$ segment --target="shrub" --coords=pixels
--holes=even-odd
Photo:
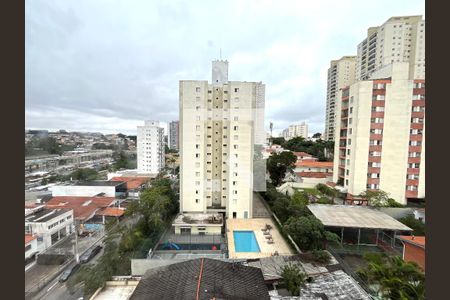
[[[313,260],[319,263],[325,264],[329,263],[331,259],[331,255],[326,251],[322,250],[313,250],[312,252]]]

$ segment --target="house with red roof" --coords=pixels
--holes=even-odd
[[[409,261],[416,262],[422,269],[425,273],[425,236],[397,236],[398,240],[399,238],[403,244],[403,261]]]

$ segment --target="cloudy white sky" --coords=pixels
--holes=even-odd
[[[26,4],[26,83],[26,128],[41,129],[60,129],[86,131],[136,133],[136,127],[146,119],[169,121],[178,119],[178,80],[210,80],[211,61],[218,58],[222,48],[222,58],[229,60],[229,80],[262,81],[266,84],[266,128],[272,120],[275,133],[295,122],[308,121],[311,134],[324,131],[327,69],[331,60],[346,55],[356,55],[356,45],[364,39],[368,27],[380,25],[391,16],[425,14],[424,0],[398,0],[360,1],[356,0],[300,1],[194,1],[82,0],[72,1],[28,0]]]

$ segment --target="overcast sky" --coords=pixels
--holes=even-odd
[[[229,60],[229,80],[260,81],[266,84],[266,129],[272,120],[276,133],[293,123],[308,121],[310,134],[324,131],[327,70],[330,60],[347,55],[355,55],[357,44],[365,38],[368,27],[380,25],[390,17],[396,15],[425,15],[424,0],[407,0],[351,1],[347,0],[309,1],[173,1],[102,0],[52,1],[30,0],[26,3],[26,112],[26,128],[41,129],[58,129],[135,134],[137,125],[142,124],[144,119],[167,121],[178,120],[178,80],[211,80],[211,61],[218,58],[221,47],[223,59]]]

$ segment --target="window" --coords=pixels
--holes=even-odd
[[[417,174],[408,174],[407,177],[407,179],[412,180],[417,180],[419,179],[419,175]]]
[[[238,121],[238,116],[235,116],[234,119],[234,121]]]
[[[382,145],[382,141],[380,140],[370,140],[369,143],[370,146]]]
[[[409,152],[408,156],[411,157],[420,157],[421,153],[419,152]]]
[[[384,107],[377,106],[373,106],[372,108],[372,112],[384,112]]]
[[[198,153],[195,154],[197,159],[198,158],[200,157],[200,154]]]
[[[352,124],[352,118],[349,118],[348,124]]]
[[[197,111],[200,110],[200,106],[196,106],[196,109]]]
[[[196,92],[200,92],[200,87],[196,87]]]
[[[238,130],[238,126],[234,126],[234,130],[237,131]]]
[[[238,173],[237,172],[233,172],[233,176],[236,177],[238,176]]]
[[[235,88],[234,90],[236,93],[239,92],[239,88]]]
[[[376,179],[380,178],[380,174],[378,173],[369,173],[367,174],[368,178]]]
[[[411,118],[411,123],[417,123],[415,124],[423,123],[423,118]]]
[[[423,106],[413,106],[412,108],[412,112],[421,112],[425,111],[425,107]]]
[[[197,168],[200,167],[200,162],[196,162],[196,166]]]
[[[408,168],[419,168],[420,167],[420,163],[408,163]]]
[[[377,157],[381,156],[381,152],[375,151],[369,151],[369,156]]]
[[[195,200],[197,204],[198,202],[199,204],[199,199],[198,198]]]
[[[418,187],[414,185],[409,185],[411,186],[406,186],[406,189],[409,191],[417,191],[418,189]]]
[[[373,134],[383,134],[383,129],[370,129],[370,133]]]
[[[423,130],[421,129],[411,129],[410,132],[410,134],[415,135],[422,135]]]
[[[421,141],[410,141],[409,144],[411,146],[421,146]]]
[[[382,118],[371,118],[371,123],[383,123],[384,121],[384,119]]]
[[[347,155],[350,155],[350,149],[347,149]]]
[[[200,172],[196,172],[196,176],[199,177],[200,176]]]
[[[367,184],[366,187],[368,189],[379,189],[379,185],[377,184]]]
[[[351,139],[348,139],[348,145],[351,145]]]
[[[234,140],[238,140],[238,135],[234,135]]]

